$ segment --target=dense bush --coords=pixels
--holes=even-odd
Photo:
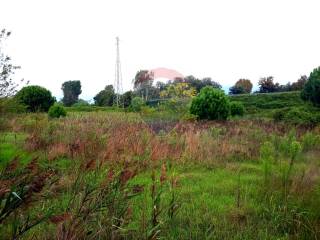
[[[226,120],[230,114],[230,105],[229,100],[222,90],[216,89],[212,87],[203,87],[200,92],[199,95],[193,98],[190,109],[190,113],[196,115],[201,119],[218,120]]]
[[[240,102],[231,102],[230,105],[230,112],[232,116],[239,115],[239,116],[243,116],[244,114],[245,109],[244,108],[243,104]]]
[[[287,123],[303,125],[312,125],[316,124],[320,122],[320,117],[319,113],[315,112],[308,111],[300,108],[285,108],[274,112],[273,117],[274,121],[283,121]]]
[[[26,111],[26,107],[18,101],[16,100],[18,99],[13,98],[9,97],[11,98],[0,98],[0,114],[3,115],[7,114],[8,113],[22,113]]]
[[[302,99],[306,101],[310,101],[315,105],[319,106],[320,104],[320,66],[312,71],[307,82],[306,82],[302,91],[301,94]]]
[[[23,87],[16,95],[15,97],[20,103],[25,105],[28,111],[34,112],[41,111],[47,112],[50,107],[54,104],[55,100],[50,91],[42,87],[38,86],[26,86],[28,87]]]
[[[51,106],[48,112],[48,116],[52,118],[57,118],[66,116],[67,113],[66,112],[65,108],[63,106],[56,104],[52,106]]]
[[[145,101],[140,97],[134,97],[131,102],[131,109],[136,112],[141,111],[141,108],[145,105]]]

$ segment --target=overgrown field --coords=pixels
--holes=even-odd
[[[0,138],[0,239],[214,239],[320,239],[320,161],[320,127],[295,126],[266,120],[233,120],[222,122],[212,121],[208,122],[202,121],[195,122],[181,121],[175,125],[156,124],[142,114],[119,112],[69,112],[67,118],[49,119],[46,114],[26,114],[14,115],[5,120]],[[150,112],[149,116],[158,113]]]

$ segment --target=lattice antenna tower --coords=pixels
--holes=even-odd
[[[114,86],[116,95],[116,99],[115,100],[118,107],[120,106],[120,93],[121,95],[123,91],[122,80],[122,76],[121,67],[120,56],[119,41],[119,37],[116,37],[116,58],[115,75],[115,79]]]

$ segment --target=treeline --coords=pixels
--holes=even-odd
[[[298,91],[302,90],[305,84],[308,80],[308,77],[304,75],[300,77],[297,81],[292,83],[288,82],[287,84],[283,85],[279,84],[274,81],[274,77],[270,76],[261,78],[258,82],[259,90],[254,93],[264,93],[281,92]],[[252,84],[250,80],[246,79],[241,79],[236,82],[234,86],[230,87],[229,92],[229,94],[233,95],[238,94],[247,94],[251,93],[253,85]]]

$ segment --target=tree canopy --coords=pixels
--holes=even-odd
[[[319,106],[320,104],[320,67],[318,67],[311,72],[307,82],[305,84],[303,89],[301,93],[301,96],[303,100],[312,102],[315,105]]]
[[[77,80],[73,81],[68,81],[63,83],[62,86],[63,96],[64,94],[62,101],[65,106],[71,106],[77,102],[79,98],[79,96],[82,92],[81,87],[81,82]]]
[[[250,80],[246,79],[239,79],[235,84],[235,85],[230,88],[229,91],[230,94],[241,94],[250,93],[252,90],[253,85],[252,84]]]
[[[94,101],[95,105],[100,106],[112,106],[114,102],[115,96],[115,92],[113,86],[114,85],[107,85],[104,90],[101,91],[94,97]]]
[[[28,111],[35,112],[47,112],[50,107],[54,104],[55,100],[50,91],[43,87],[34,85],[35,86],[27,86],[22,88],[15,96],[16,99],[22,104],[26,106]]]

